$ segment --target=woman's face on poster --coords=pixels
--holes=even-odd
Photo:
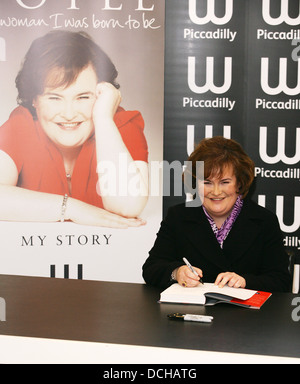
[[[69,87],[51,87],[51,78],[53,79],[60,74],[52,72],[48,78],[48,84],[45,88],[43,94],[38,96],[34,101],[34,105],[36,109],[37,116],[42,128],[46,134],[58,147],[62,149],[79,147],[90,137],[94,130],[94,126],[92,116],[93,107],[96,99],[95,93],[97,84],[97,77],[95,71],[92,66],[89,66],[80,73],[75,81]]]

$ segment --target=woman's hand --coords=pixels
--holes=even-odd
[[[177,282],[181,285],[185,287],[194,287],[200,284],[199,277],[196,276],[186,265],[182,266],[177,269],[176,278]],[[200,277],[203,277],[203,273],[202,270],[196,267],[193,267],[195,271],[199,274]]]
[[[241,276],[233,272],[223,272],[225,273],[220,273],[217,277],[214,284],[217,285],[222,288],[223,287],[227,284],[230,287],[241,288],[245,288],[246,286],[246,280]]]
[[[121,95],[119,90],[115,88],[112,84],[106,82],[102,82],[97,85],[96,90],[96,100],[93,109],[93,115],[94,123],[100,122],[102,120],[109,119],[113,119],[114,116],[121,101]]]
[[[67,203],[65,215],[65,219],[68,220],[68,219],[78,224],[94,226],[99,226],[115,228],[121,228],[138,227],[146,224],[145,220],[138,218],[126,218],[110,212],[101,208],[99,208],[76,199],[69,198]]]
[[[93,115],[95,131],[98,181],[97,186],[97,192],[102,198],[103,206],[107,211],[117,214],[121,217],[134,218],[140,215],[146,204],[148,199],[148,164],[144,161],[134,160],[126,145],[120,132],[114,120],[114,116],[121,101],[121,94],[111,83],[102,82],[97,85],[96,90],[96,98],[93,111]],[[128,140],[130,135],[129,130],[125,135]]]

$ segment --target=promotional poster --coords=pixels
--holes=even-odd
[[[138,111],[123,119],[130,129],[137,129],[131,121],[138,121],[140,139],[143,143],[144,158],[139,157],[138,142],[130,136],[125,140],[131,140],[131,155],[144,164],[162,161],[164,61],[164,0],[143,1],[71,0],[66,1],[38,0],[0,0],[0,66],[1,70],[0,113],[0,125],[4,124],[18,105],[16,100],[20,98],[16,85],[16,79],[29,48],[35,40],[48,34],[65,31],[86,34],[104,51],[115,67],[118,74],[116,79],[121,96],[120,107],[127,111]],[[157,184],[138,215],[145,224],[137,227],[117,228],[106,225],[95,225],[87,219],[84,223],[61,219],[51,222],[51,196],[46,206],[40,204],[36,194],[36,204],[30,205],[26,198],[16,200],[6,217],[0,223],[1,274],[7,274],[131,282],[142,282],[141,268],[151,246],[161,219],[162,205],[161,187]],[[94,175],[85,175],[81,168],[90,152],[81,152],[73,173],[69,175],[73,183],[73,193],[66,197],[61,193],[61,203],[56,204],[61,216],[71,208],[71,197],[75,197],[75,189],[81,189],[78,200],[87,201],[91,193],[99,199],[95,186],[82,189],[83,179],[91,180]],[[56,197],[56,178],[43,173],[45,151],[50,149],[37,144],[27,151],[32,158],[41,150],[43,160],[31,160],[31,167],[21,164],[19,180],[29,172],[29,178],[38,180],[32,182],[37,191],[43,183]],[[73,88],[61,87],[56,91],[51,89],[43,114],[50,111],[52,105],[61,103],[62,99],[76,103],[86,103],[90,95],[81,95],[81,90],[76,93],[64,93]],[[50,54],[43,42],[36,56],[28,70],[39,60],[45,60],[45,71],[51,65]],[[112,139],[112,150],[104,141],[109,140],[109,132],[99,133],[100,153],[113,150],[118,144],[119,137]],[[15,151],[17,156],[29,143],[31,135],[24,134],[20,140],[9,138],[13,145],[20,145]],[[24,92],[34,91],[35,83],[43,69],[40,64],[32,75]],[[67,130],[71,131],[74,119],[60,129],[65,131],[56,139],[60,141]],[[85,51],[78,50],[72,62],[84,60]],[[83,92],[88,93],[88,79],[83,78]],[[37,103],[32,101],[27,108],[38,112]],[[121,155],[118,159],[120,168],[126,169]],[[23,135],[22,127],[17,126],[15,135]],[[61,54],[54,49],[54,59]],[[74,186],[77,171],[78,186]],[[122,126],[123,116],[117,123]],[[7,204],[12,195],[8,193]],[[60,43],[60,36],[54,43]],[[47,207],[49,214],[43,214]],[[22,84],[21,75],[18,83]],[[63,48],[61,55],[66,54]]]

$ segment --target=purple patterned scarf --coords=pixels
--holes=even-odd
[[[203,205],[202,206],[205,214],[219,243],[221,248],[223,248],[223,243],[227,237],[232,227],[242,208],[243,204],[243,200],[239,194],[236,201],[230,214],[226,219],[219,230],[217,226],[214,221],[208,213]]]

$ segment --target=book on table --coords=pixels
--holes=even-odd
[[[254,309],[259,309],[271,295],[271,293],[240,288],[236,288],[225,286],[221,288],[212,283],[207,283],[201,284],[196,287],[188,288],[190,287],[183,287],[177,283],[175,283],[160,293],[160,303],[167,303],[196,304],[209,306],[221,303],[227,303],[241,306]]]

